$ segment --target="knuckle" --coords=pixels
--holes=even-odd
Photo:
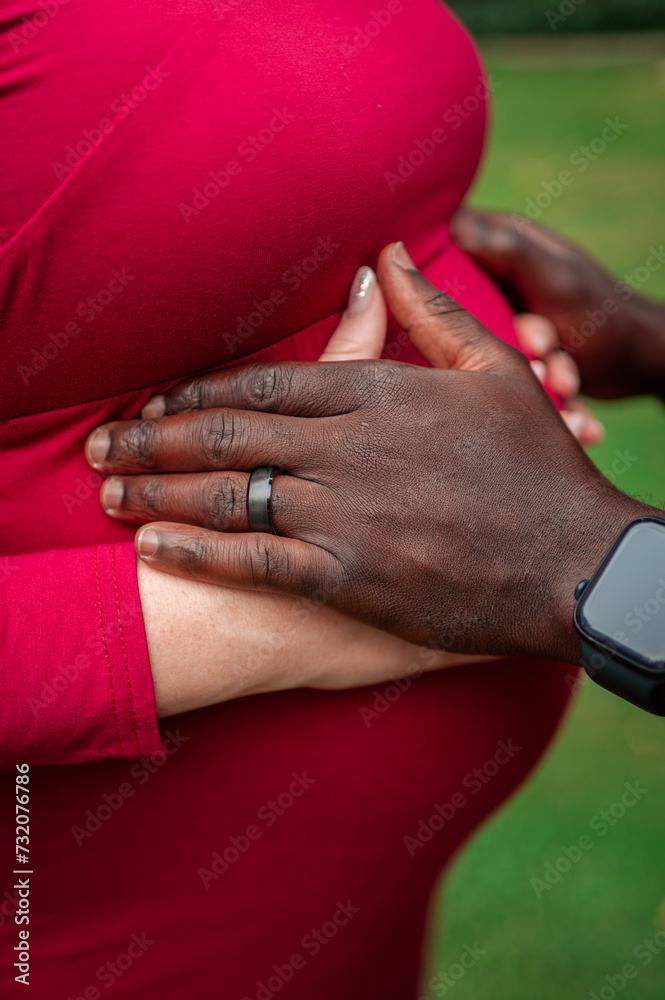
[[[289,396],[293,375],[292,370],[281,365],[273,364],[265,364],[258,366],[251,366],[245,370],[245,395],[250,406],[257,409],[268,410]]]
[[[169,410],[173,411],[176,407],[178,411],[193,411],[207,408],[206,380],[203,378],[194,378],[189,382],[178,388],[169,396],[170,402]]]
[[[425,300],[425,304],[429,312],[434,315],[448,314],[453,312],[464,311],[461,306],[444,291],[438,288],[433,290]]]
[[[212,546],[205,536],[193,533],[182,538],[178,547],[178,562],[185,571],[194,574],[202,573],[209,569],[213,556]]]
[[[383,400],[387,397],[398,397],[404,390],[407,383],[406,366],[398,362],[386,361],[375,362],[371,370],[372,374],[370,389],[371,396],[376,400],[378,398]],[[377,389],[383,394],[380,398],[376,396]]]
[[[526,354],[514,346],[504,343],[502,347],[506,355],[511,361],[516,368],[520,370],[524,374],[528,374],[536,379],[537,377],[531,366],[531,363]]]
[[[225,464],[234,445],[238,444],[237,438],[240,430],[240,425],[236,415],[232,411],[224,410],[211,410],[206,413],[202,421],[198,425],[198,445],[204,459],[209,465],[220,467]]]
[[[166,483],[163,476],[155,476],[146,480],[141,485],[137,494],[130,493],[130,502],[132,506],[139,506],[147,514],[158,518],[162,513],[168,509]]]
[[[444,291],[438,289],[425,303],[428,315],[435,319],[443,319],[448,329],[458,330],[463,329],[466,336],[473,336],[478,330],[478,321],[462,306]]]
[[[257,533],[247,537],[245,541],[247,563],[250,567],[253,584],[267,587],[278,586],[288,578],[289,572],[289,559],[288,554],[276,536],[268,536]]]
[[[487,331],[477,318],[444,291],[437,289],[435,294],[430,297],[426,303],[427,311],[430,317],[443,321],[446,328],[455,332],[463,331],[466,341],[473,342],[485,336]]]
[[[207,506],[209,511],[212,524],[217,530],[224,530],[231,524],[236,522],[239,514],[245,510],[246,502],[246,489],[242,489],[236,479],[229,477],[215,477],[210,484]]]
[[[131,427],[122,432],[119,437],[115,438],[111,450],[111,458],[115,458],[120,454],[138,464],[143,466],[151,463],[154,456],[157,442],[158,430],[157,421],[149,419],[135,422]]]

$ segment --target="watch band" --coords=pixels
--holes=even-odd
[[[590,678],[609,691],[621,697],[642,709],[659,716],[665,716],[665,700],[661,696],[660,689],[665,690],[665,670],[662,678],[641,673],[625,664],[609,653],[605,653],[582,638],[583,666]]]

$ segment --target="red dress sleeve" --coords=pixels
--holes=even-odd
[[[34,764],[69,764],[109,758],[142,758],[162,749],[157,720],[156,705],[136,573],[136,559],[132,542],[5,557],[0,562],[0,683],[3,690],[0,707],[0,766],[7,768],[19,762]]]

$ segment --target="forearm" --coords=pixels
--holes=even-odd
[[[310,620],[296,601],[287,597],[206,584],[160,573],[139,562],[137,568],[139,585],[159,717],[163,717],[248,695],[306,684],[315,676],[311,664],[316,662]]]
[[[383,682],[410,673],[465,663],[469,658],[458,654],[422,649],[320,605],[281,594],[234,589],[189,580],[161,573],[138,561],[138,580],[159,717],[165,717],[251,694],[308,686],[326,689],[349,688]]]
[[[233,603],[227,590],[160,574],[139,562],[137,568],[140,595],[155,691],[158,715],[162,717],[184,712],[245,693],[238,681],[234,651],[230,648],[236,625]]]

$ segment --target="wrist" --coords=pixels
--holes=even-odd
[[[573,612],[576,602],[575,589],[582,580],[591,578],[616,537],[629,522],[644,516],[663,516],[663,512],[624,494],[607,483],[607,488],[591,507],[587,502],[583,511],[572,512],[560,547],[561,557],[559,563],[552,568],[557,578],[551,589],[553,629],[548,648],[539,651],[538,655],[578,664],[582,654],[580,638],[573,625]]]
[[[139,559],[137,566],[137,574],[158,716],[166,717],[248,694],[251,681],[249,671],[237,666],[238,644],[243,623],[238,613],[233,591],[159,572]]]

